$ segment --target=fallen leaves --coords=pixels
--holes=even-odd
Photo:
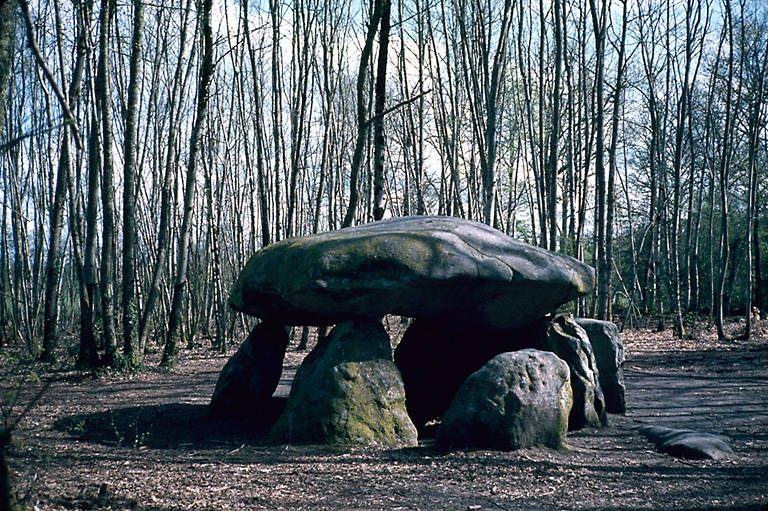
[[[628,415],[611,417],[611,426],[598,430],[583,430],[569,435],[572,452],[563,453],[545,449],[529,449],[513,452],[471,451],[440,452],[424,441],[419,448],[394,450],[360,448],[344,450],[315,446],[268,446],[237,424],[201,426],[200,419],[225,358],[198,352],[182,360],[175,373],[146,372],[127,377],[57,382],[23,425],[10,459],[16,487],[29,492],[31,507],[43,510],[76,509],[398,509],[539,509],[631,507],[736,507],[768,502],[768,483],[763,478],[768,462],[768,350],[757,341],[723,346],[711,337],[678,341],[668,332],[625,331],[622,335],[628,352]],[[683,464],[658,453],[633,431],[637,421],[704,420],[731,433],[740,458],[726,462]],[[288,379],[305,354],[290,352],[284,374]],[[669,385],[676,381],[691,386],[683,392]],[[715,371],[727,365],[728,373]]]

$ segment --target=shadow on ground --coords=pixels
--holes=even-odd
[[[142,447],[157,449],[174,449],[182,447],[220,447],[224,445],[258,442],[263,439],[282,411],[285,405],[285,399],[273,398],[272,403],[257,416],[234,420],[215,420],[207,417],[208,406],[199,404],[172,403],[109,409],[101,412],[66,416],[55,421],[54,428],[78,439],[111,446]]]

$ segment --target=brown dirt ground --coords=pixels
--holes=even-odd
[[[125,509],[148,510],[216,509],[454,509],[551,510],[736,509],[768,510],[768,339],[720,343],[705,329],[686,341],[673,340],[669,332],[634,331],[622,333],[628,355],[625,369],[628,409],[626,416],[611,416],[609,427],[570,433],[568,453],[531,448],[513,452],[473,451],[440,452],[426,440],[419,447],[399,450],[368,448],[341,450],[320,446],[270,446],[260,440],[260,425],[244,422],[213,422],[202,419],[218,374],[227,357],[201,349],[185,353],[174,373],[149,370],[133,375],[102,375],[96,378],[71,372],[51,373],[52,386],[21,424],[10,452],[11,476],[31,509]],[[716,461],[678,460],[659,453],[634,429],[644,423],[701,430],[729,435],[737,455],[732,459]],[[287,396],[290,379],[304,355],[290,351],[278,395]]]

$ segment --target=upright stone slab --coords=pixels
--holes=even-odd
[[[446,447],[466,447],[511,450],[539,445],[555,448],[564,447],[572,401],[568,365],[553,353],[529,349],[499,354],[467,378],[457,393],[445,415],[438,431],[437,443]]]
[[[585,330],[592,346],[599,374],[599,382],[604,395],[607,412],[621,414],[625,413],[626,409],[623,367],[625,360],[624,344],[621,342],[617,326],[612,322],[577,317],[576,322]]]
[[[580,327],[572,317],[558,314],[551,322],[548,329],[546,343],[547,349],[553,352],[568,364],[570,371],[570,380],[573,393],[573,405],[569,418],[569,429],[575,430],[588,426],[599,427],[607,423],[605,404],[599,381],[598,371],[595,359],[589,339],[584,329]]]
[[[272,429],[270,436],[275,441],[291,443],[311,443],[341,445],[364,445],[409,446],[417,445],[417,432],[407,413],[405,405],[405,393],[400,375],[392,360],[390,341],[380,322],[371,320],[343,321],[309,354],[297,372],[284,413]]]
[[[282,370],[282,366],[289,339],[285,327],[274,323],[264,322],[254,327],[246,339],[228,361],[220,372],[207,414],[212,418],[226,419],[258,416],[271,410],[270,402],[273,394],[278,385]]]
[[[315,235],[288,239],[270,245],[254,254],[241,273],[230,294],[230,305],[240,312],[289,325],[328,325],[356,317],[380,318],[388,314],[499,329],[524,326],[556,310],[559,306],[593,290],[594,270],[578,260],[526,244],[484,224],[451,217],[414,216],[387,220]]]

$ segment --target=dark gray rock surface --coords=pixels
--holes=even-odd
[[[569,429],[573,430],[582,428],[586,426],[598,427],[607,424],[607,419],[604,400],[599,380],[599,375],[593,351],[586,332],[576,322],[571,316],[557,315],[550,324],[547,331],[546,347],[567,363],[570,370],[570,381],[573,393],[573,405],[569,419]]]
[[[225,419],[257,416],[262,413],[269,413],[272,396],[279,383],[284,358],[289,338],[284,326],[272,323],[261,323],[254,327],[247,338],[230,358],[220,372],[208,411],[209,418]]]
[[[587,334],[593,350],[599,373],[599,381],[605,400],[606,410],[610,413],[625,413],[626,409],[624,376],[623,367],[625,360],[624,346],[620,338],[618,328],[613,322],[584,318],[576,318],[577,324],[583,328]]]
[[[511,450],[541,445],[554,448],[564,447],[567,432],[569,412],[572,402],[568,368],[566,363],[552,353],[529,349],[499,354],[467,378],[457,393],[445,415],[438,431],[437,444],[444,447],[467,447]]]
[[[658,426],[641,426],[637,430],[656,446],[659,451],[678,458],[695,459],[711,459],[716,460],[735,456],[729,444],[730,438],[726,436],[684,429],[680,429]]]
[[[522,328],[501,330],[448,324],[444,322],[425,319],[416,319],[408,327],[395,351],[394,359],[402,375],[406,390],[408,411],[415,425],[420,429],[429,421],[440,418],[451,403],[455,394],[466,378],[499,353],[543,345],[546,326],[546,320],[541,320]]]
[[[280,442],[306,444],[412,446],[417,445],[417,432],[406,411],[405,394],[401,377],[393,361],[390,340],[380,322],[371,320],[356,320],[339,323],[310,353],[297,371],[285,410],[269,434],[273,440]]]
[[[326,325],[357,317],[379,318],[391,314],[500,328],[524,326],[556,310],[559,306],[591,291],[594,283],[594,269],[574,259],[526,244],[480,223],[451,217],[413,216],[382,221],[315,235],[289,239],[270,245],[253,255],[241,273],[230,294],[230,305],[240,312],[289,325]]]

